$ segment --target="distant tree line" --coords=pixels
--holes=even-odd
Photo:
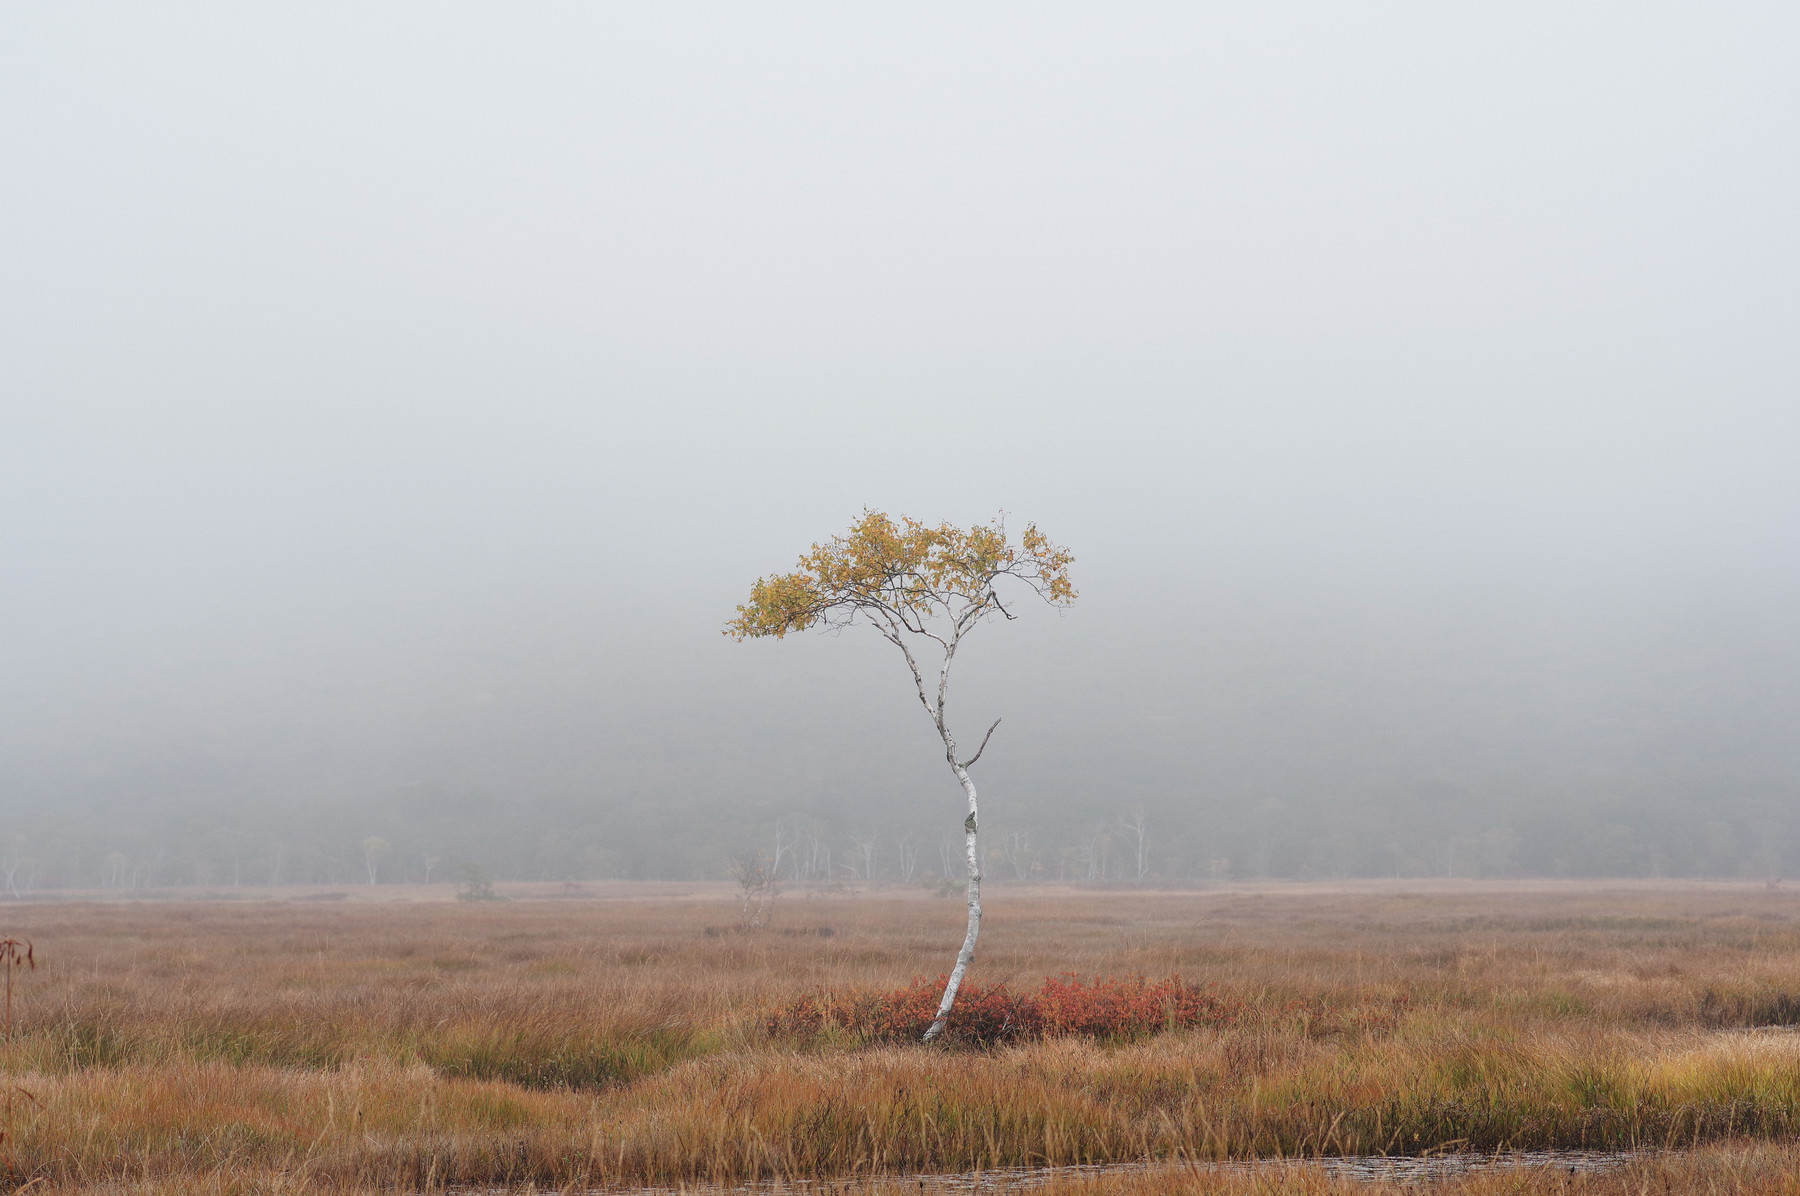
[[[962,874],[962,840],[926,815],[895,814],[851,799],[784,810],[772,803],[587,801],[414,791],[371,798],[278,803],[207,798],[184,801],[70,801],[8,810],[0,834],[0,891],[9,896],[60,890],[233,886],[455,883],[464,864],[475,863],[496,880],[724,879],[746,844],[761,852],[781,883],[939,885]],[[1800,803],[1790,788],[1750,788],[1688,800],[1676,795],[1547,795],[1503,805],[1445,784],[1420,784],[1404,790],[1224,803],[1177,794],[1119,812],[1073,802],[1053,810],[1012,799],[990,819],[982,870],[993,883],[1192,884],[1267,878],[1466,877],[1722,877],[1774,880],[1800,868]]]

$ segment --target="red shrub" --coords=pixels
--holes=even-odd
[[[963,984],[944,1035],[959,1042],[984,1043],[1072,1034],[1111,1039],[1137,1037],[1165,1030],[1229,1024],[1239,1016],[1241,1004],[1218,993],[1214,986],[1195,986],[1175,976],[1152,982],[1140,976],[1085,981],[1069,973],[1046,980],[1036,993],[1013,994],[1003,985]],[[780,1035],[812,1037],[834,1028],[866,1041],[917,1041],[933,1020],[947,977],[935,981],[917,980],[905,988],[886,993],[808,994],[776,1009],[766,1021],[769,1032]]]

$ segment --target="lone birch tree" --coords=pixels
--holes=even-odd
[[[1066,606],[1077,597],[1067,574],[1073,557],[1029,524],[1014,546],[1002,520],[964,530],[946,523],[933,527],[904,516],[897,522],[881,511],[866,511],[847,533],[802,555],[794,572],[757,579],[748,603],[740,606],[724,633],[739,641],[819,627],[833,630],[864,622],[902,652],[921,702],[943,742],[946,760],[966,796],[967,812],[963,825],[968,887],[968,929],[925,1042],[941,1034],[976,948],[981,916],[977,791],[969,771],[982,755],[1000,720],[996,718],[973,755],[964,760],[947,718],[948,679],[962,639],[991,615],[1016,618],[997,587],[1013,583],[1054,606]]]

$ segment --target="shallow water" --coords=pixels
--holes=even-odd
[[[830,1193],[851,1192],[876,1183],[915,1185],[932,1195],[1025,1192],[1061,1179],[1155,1172],[1241,1173],[1296,1168],[1318,1171],[1335,1178],[1418,1183],[1484,1172],[1541,1169],[1580,1174],[1617,1170],[1647,1153],[1566,1150],[1503,1152],[1494,1154],[1450,1153],[1421,1156],[1354,1156],[1171,1163],[1167,1161],[1028,1168],[1001,1168],[977,1172],[851,1177],[822,1180],[767,1181],[734,1186],[692,1185],[655,1187],[587,1189],[584,1196],[719,1196],[826,1196]],[[467,1196],[504,1196],[506,1189],[468,1189]]]

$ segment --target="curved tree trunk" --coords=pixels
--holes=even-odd
[[[968,813],[965,823],[965,851],[968,876],[968,919],[966,936],[947,984],[934,1020],[923,1036],[923,1041],[931,1041],[942,1032],[967,969],[974,957],[981,919],[979,858],[978,853],[978,808],[976,788],[965,766],[956,762],[954,742],[946,736],[951,765],[967,797]]]

